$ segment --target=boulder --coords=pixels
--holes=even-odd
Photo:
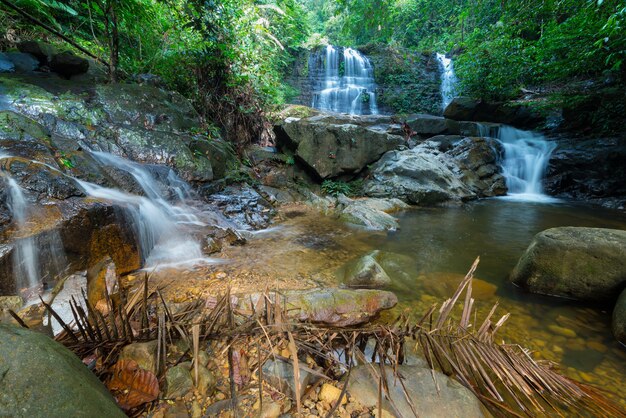
[[[398,227],[397,219],[389,214],[408,208],[408,205],[398,199],[388,199],[366,198],[352,199],[339,195],[335,207],[335,212],[342,221],[356,225],[362,226],[371,230],[396,230]]]
[[[474,418],[482,418],[489,415],[484,412],[481,403],[472,392],[453,379],[441,373],[422,366],[401,365],[397,367],[397,373],[404,378],[402,385],[394,375],[394,369],[388,366],[384,367],[390,395],[394,407],[384,395],[382,404],[383,416],[386,412],[389,416],[410,417],[415,415],[406,399],[407,394],[415,408],[418,417],[441,418],[455,417]],[[379,390],[377,379],[372,376],[370,366],[362,365],[352,369],[349,377],[347,390],[353,400],[366,407],[377,407]]]
[[[626,344],[626,290],[623,290],[620,295],[615,306],[613,311],[612,324],[612,328],[613,334],[617,340],[621,342],[622,344]]]
[[[458,121],[467,121],[490,122],[509,124],[521,128],[530,128],[535,127],[544,120],[541,116],[534,112],[526,106],[517,105],[504,102],[487,102],[481,99],[477,99],[466,97],[458,97],[453,99],[444,111],[444,117]]]
[[[57,49],[52,45],[44,42],[38,41],[25,41],[21,42],[17,45],[20,52],[26,53],[31,55],[37,59],[43,65],[47,65],[52,59],[55,54],[57,54]]]
[[[15,71],[15,66],[8,56],[5,54],[0,52],[0,73],[11,73]]]
[[[425,137],[443,134],[458,134],[459,132],[458,123],[452,120],[443,117],[424,114],[418,114],[407,117],[406,122],[411,128],[415,132],[419,135]]]
[[[368,165],[376,161],[386,152],[396,148],[405,142],[401,136],[389,134],[384,124],[382,130],[377,127],[378,120],[373,117],[367,117],[359,118],[354,116],[342,118],[341,116],[322,114],[307,118],[288,118],[282,123],[275,127],[279,146],[292,151],[298,160],[321,179],[331,178],[343,175],[352,175],[361,171]],[[383,117],[386,123],[390,120]]]
[[[98,416],[117,417],[125,417],[106,388],[72,352],[43,334],[5,324],[0,324],[0,377],[0,416],[29,417],[51,417],[55,416],[92,417]]]
[[[410,204],[433,205],[451,202],[460,202],[481,197],[494,196],[506,194],[506,184],[500,168],[497,164],[498,142],[490,139],[447,135],[448,136],[435,136],[414,148],[403,151],[390,151],[371,167],[371,174],[364,186],[365,195],[382,198],[398,198]]]
[[[537,234],[518,262],[511,274],[511,279],[515,284],[524,288],[531,292],[591,302],[613,302],[626,284],[626,231],[596,228],[568,227],[560,227],[546,230]]]
[[[65,78],[69,78],[76,75],[82,74],[87,72],[89,68],[89,61],[70,52],[62,52],[53,56],[50,62],[50,69]]]
[[[349,289],[325,288],[319,289],[285,291],[281,293],[286,311],[291,319],[307,322],[307,321],[334,326],[344,327],[366,323],[384,310],[394,307],[397,303],[397,298],[392,292],[369,289],[361,289],[355,290]],[[242,296],[236,300],[240,309],[252,310],[258,303],[262,303],[263,294],[256,293]],[[275,293],[269,296],[275,298]]]
[[[366,255],[350,263],[345,267],[344,278],[344,282],[348,287],[367,288],[377,288],[387,286],[391,284],[391,280],[385,271],[376,261],[374,257],[379,253],[376,250],[374,253]]]
[[[28,73],[38,70],[40,64],[38,60],[30,54],[18,52],[8,52],[4,54],[10,60],[14,67],[15,72],[24,73]]]

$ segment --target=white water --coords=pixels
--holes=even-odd
[[[458,80],[455,73],[452,59],[447,58],[445,54],[437,53],[436,56],[440,64],[442,76],[441,77],[441,87],[440,87],[442,99],[442,106],[444,110],[452,101],[456,95],[457,91],[456,90]]]
[[[558,200],[549,196],[545,195],[542,184],[551,155],[557,144],[547,140],[543,135],[527,131],[520,130],[509,126],[501,126],[498,130],[497,137],[502,143],[504,150],[504,158],[502,162],[503,174],[506,180],[508,191],[507,197],[514,200],[547,202]],[[489,136],[488,132],[481,132],[481,136]],[[486,131],[491,128],[482,128]]]
[[[326,48],[326,56],[324,62],[324,78],[321,90],[314,93],[312,107],[328,111],[352,114],[378,114],[375,91],[376,87],[374,79],[374,69],[369,59],[356,50],[349,48],[343,49],[343,55],[341,60],[337,49],[329,44]],[[341,74],[341,65],[343,65],[343,74]]]

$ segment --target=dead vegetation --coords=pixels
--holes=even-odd
[[[394,408],[384,377],[386,365],[395,369],[403,363],[407,344],[414,344],[431,368],[454,378],[474,393],[494,416],[566,416],[573,411],[582,416],[626,416],[620,408],[608,400],[595,388],[572,380],[558,373],[554,364],[534,360],[528,350],[518,345],[495,343],[495,334],[508,318],[508,314],[496,320],[496,305],[482,322],[476,322],[472,289],[472,278],[478,263],[478,258],[453,295],[439,307],[433,305],[415,325],[402,316],[390,323],[373,323],[357,328],[333,328],[290,320],[280,294],[268,291],[257,301],[249,300],[250,309],[243,309],[229,293],[213,300],[197,300],[182,306],[168,306],[158,289],[150,289],[148,275],[139,289],[106,296],[106,304],[95,309],[85,297],[86,311],[75,299],[72,303],[74,323],[65,324],[49,305],[45,306],[65,329],[56,339],[83,359],[108,386],[123,409],[130,415],[140,415],[151,408],[160,395],[166,369],[189,358],[194,362],[196,383],[199,353],[211,344],[214,352],[226,355],[231,410],[235,411],[240,396],[249,397],[249,388],[255,387],[262,405],[264,389],[263,364],[272,358],[292,364],[295,388],[293,412],[300,412],[304,400],[324,381],[336,381],[349,374],[355,365],[368,364],[373,380],[379,382],[379,404],[385,396]],[[156,374],[139,368],[136,363],[118,359],[119,351],[129,343],[158,340]],[[177,341],[185,341],[187,350],[172,361],[167,351]],[[322,378],[308,388],[299,386],[302,370]],[[341,394],[328,413],[329,418],[347,394],[347,384],[343,383]]]

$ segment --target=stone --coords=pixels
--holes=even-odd
[[[263,374],[265,379],[274,387],[275,387],[287,395],[295,399],[295,386],[293,365],[289,363],[280,360],[268,359],[263,366]],[[299,380],[302,395],[308,386],[316,382],[319,379],[314,375],[304,369],[300,369]]]
[[[0,375],[4,378],[0,379],[0,416],[43,417],[63,416],[86,417],[106,416],[111,417],[122,417],[126,416],[117,406],[107,389],[100,381],[72,352],[43,334],[9,325],[0,324]]]
[[[42,65],[47,65],[55,54],[57,53],[57,49],[52,45],[44,42],[38,41],[23,41],[25,42],[20,42],[17,46],[20,52],[27,53],[37,58]]]
[[[13,73],[15,70],[15,66],[8,56],[5,54],[0,52],[0,73]]]
[[[424,114],[417,115],[411,115],[406,119],[406,123],[410,126],[413,131],[422,136],[433,136],[448,133],[449,129],[449,125],[446,119],[442,117]]]
[[[404,377],[404,385],[400,385],[394,375],[393,369],[385,365],[385,373],[391,397],[400,417],[410,417],[415,415],[406,399],[403,386],[414,405],[418,416],[422,417],[437,418],[459,417],[470,418],[482,418],[487,416],[483,411],[481,403],[472,392],[451,378],[437,371],[433,372],[437,382],[433,380],[433,373],[430,369],[420,366],[412,366],[402,365],[397,368],[398,374]],[[377,406],[378,398],[378,382],[372,376],[368,365],[353,368],[349,377],[347,390],[353,400],[366,407],[372,408]],[[388,400],[383,399],[382,409],[393,416],[393,409]]]
[[[537,234],[519,260],[510,276],[513,283],[531,292],[536,293],[573,299],[589,302],[613,302],[626,283],[626,231],[597,228],[569,227],[547,229]]]
[[[275,127],[279,147],[294,153],[297,160],[322,179],[358,173],[368,165],[376,161],[386,152],[396,148],[404,143],[404,139],[400,136],[390,134],[372,127],[370,119],[353,116],[343,116],[321,114],[308,118],[288,118]]]
[[[204,366],[199,365],[198,370],[198,380],[196,385],[196,389],[204,396],[209,396],[213,394],[215,390],[217,381],[212,372]],[[195,380],[195,367],[192,367],[190,371]]]
[[[108,256],[96,263],[91,265],[87,272],[87,297],[94,307],[98,301],[105,298],[107,293],[112,294],[115,286],[118,280],[115,264],[111,258]]]
[[[189,363],[181,363],[173,367],[170,367],[166,372],[166,377],[167,387],[166,398],[175,399],[184,396],[193,389],[193,381],[189,369]]]
[[[623,344],[626,344],[626,290],[621,292],[613,311],[612,322],[612,329],[614,337]]]
[[[7,52],[4,54],[10,61],[14,67],[15,72],[22,73],[29,73],[35,71],[39,69],[39,62],[36,58],[31,55],[26,53],[16,52]]]
[[[73,76],[85,73],[89,70],[89,61],[70,52],[62,52],[53,56],[50,62],[50,66],[51,70],[68,79]]]
[[[286,298],[283,302],[290,318],[305,322],[309,321],[316,323],[340,327],[356,325],[365,323],[375,317],[382,311],[394,307],[397,303],[397,298],[392,292],[372,289],[359,289],[316,288],[305,290],[282,291],[280,296]],[[257,305],[264,295],[258,293],[242,295],[237,300],[238,306],[243,309],[252,310],[251,304]],[[275,293],[271,295],[272,299],[276,297]]]
[[[422,283],[425,293],[440,298],[448,298],[453,296],[465,275],[456,273],[442,272],[429,272],[418,277],[418,280]],[[472,297],[482,301],[491,299],[496,296],[497,286],[491,283],[485,281],[475,277],[472,281]]]
[[[351,199],[341,195],[339,195],[335,207],[335,211],[337,215],[342,221],[356,225],[362,226],[371,230],[396,230],[399,226],[396,218],[389,214],[398,211],[409,208],[408,205],[398,199],[390,199],[368,198]]]
[[[127,345],[121,350],[119,358],[120,359],[134,360],[139,366],[141,368],[156,374],[158,362],[157,355],[158,341],[152,341],[140,343],[134,343]]]
[[[23,306],[24,302],[21,296],[0,296],[0,310],[12,310],[16,312]]]
[[[334,405],[340,397],[342,390],[333,385],[329,383],[324,383],[321,388],[318,396],[319,400],[325,403],[330,406]],[[341,405],[345,405],[347,402],[347,397],[345,394],[341,401]]]
[[[265,402],[260,413],[260,417],[263,418],[278,418],[281,414],[282,413],[280,404],[277,402]]]
[[[576,338],[577,335],[576,332],[568,328],[562,327],[554,324],[550,324],[549,326],[548,324],[548,328],[552,333],[568,338]]]
[[[391,284],[391,280],[385,271],[376,261],[374,257],[377,252],[373,254],[366,255],[348,264],[348,265],[345,269],[344,278],[344,282],[348,287],[377,288],[387,286]]]

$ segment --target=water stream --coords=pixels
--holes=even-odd
[[[455,73],[452,59],[447,58],[445,54],[437,53],[436,56],[439,62],[441,71],[441,85],[440,89],[442,98],[442,105],[443,111],[452,101],[457,93],[457,86],[458,80]]]
[[[369,59],[358,51],[351,48],[338,48],[328,44],[325,49],[325,57],[313,57],[309,64],[312,69],[309,74],[319,80],[314,87],[312,107],[327,111],[352,114],[378,114],[375,91],[376,86],[374,79],[374,69]]]

